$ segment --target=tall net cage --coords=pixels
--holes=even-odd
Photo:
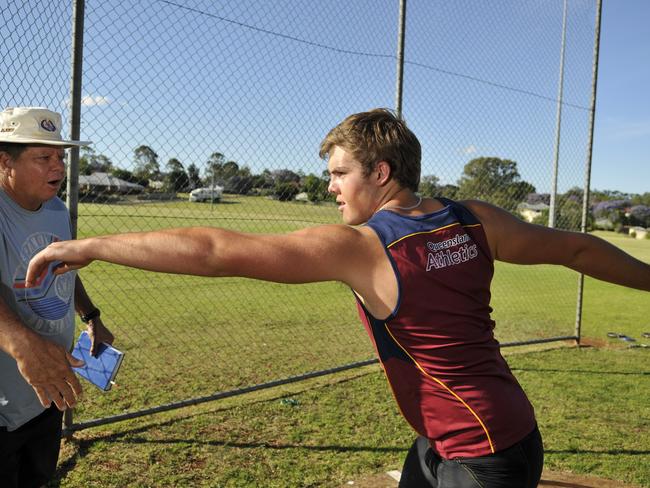
[[[77,237],[175,227],[216,226],[247,232],[280,233],[340,220],[327,188],[326,164],[318,156],[319,144],[328,131],[347,115],[376,107],[395,108],[399,1],[233,1],[85,1],[80,107],[81,138],[95,143],[78,154]],[[401,113],[423,144],[421,195],[482,199],[498,204],[524,219],[547,225],[552,214],[555,227],[579,230],[589,146],[593,55],[597,7],[593,1],[453,2],[410,0],[405,14]],[[358,322],[352,291],[338,283],[283,285],[236,278],[215,279],[151,273],[97,262],[79,273],[125,356],[117,387],[104,395],[87,396],[74,416],[78,423],[101,416],[108,417],[372,360],[372,346]],[[43,105],[71,117],[72,6],[58,3],[11,1],[2,6],[2,106]],[[573,335],[576,310],[575,276],[566,270],[540,266],[532,273],[498,262],[492,297],[497,338],[505,343]]]

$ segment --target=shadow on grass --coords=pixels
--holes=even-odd
[[[226,441],[205,441],[194,439],[169,438],[152,440],[145,437],[127,437],[139,434],[158,428],[173,425],[180,421],[227,411],[242,406],[238,404],[185,415],[179,415],[164,421],[148,423],[144,425],[114,433],[100,434],[91,438],[80,439],[73,437],[67,441],[74,445],[73,453],[65,460],[60,462],[57,468],[54,480],[47,484],[48,488],[59,488],[62,479],[76,467],[78,461],[87,455],[95,443],[99,442],[131,444],[156,444],[169,445],[173,444],[204,445],[217,447],[222,446],[254,449],[259,448],[279,450],[292,449],[304,449],[309,451],[356,452],[405,452],[405,447],[348,446],[326,445],[319,446],[296,444],[271,444],[267,442],[252,443],[254,442],[241,443]],[[307,386],[303,388],[261,399],[244,402],[249,405],[271,402],[288,398],[320,388],[348,382],[375,373],[371,371],[364,371],[356,374],[317,386]]]
[[[405,452],[404,446],[388,446],[382,447],[358,445],[315,445],[293,444],[273,444],[266,442],[239,442],[212,440],[202,440],[182,438],[152,439],[140,437],[123,438],[135,431],[129,431],[91,439],[71,440],[76,446],[75,452],[65,461],[59,464],[55,474],[55,479],[48,484],[48,488],[56,488],[60,486],[61,480],[76,467],[78,460],[82,459],[89,451],[95,442],[130,444],[151,444],[166,445],[179,444],[237,448],[242,449],[251,449],[280,450],[294,449],[317,452],[333,452],[338,453],[361,452],[389,453],[394,452]],[[151,425],[137,430],[134,432],[150,430]],[[164,424],[174,423],[173,420]]]
[[[588,485],[578,484],[570,482],[565,482],[549,480],[541,479],[538,486],[543,486],[569,488],[592,488],[594,485]]]
[[[541,368],[513,367],[510,369],[514,372],[530,372],[553,373],[564,373],[587,374],[594,374],[602,376],[605,375],[621,375],[644,376],[650,376],[650,371],[615,371],[593,370],[563,369]]]
[[[210,201],[194,202],[190,202],[199,205],[207,205],[205,206],[214,205],[218,205],[220,206],[225,205],[236,204],[240,204],[241,202],[237,200],[223,200],[219,201],[215,201],[213,205]]]
[[[587,454],[594,455],[610,455],[614,456],[623,455],[629,455],[633,456],[640,455],[646,455],[650,454],[650,450],[638,450],[622,449],[600,450],[576,449],[555,450],[553,449],[545,449],[544,452],[546,454],[566,454],[583,455]]]

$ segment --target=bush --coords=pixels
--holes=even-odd
[[[281,201],[289,201],[293,199],[299,192],[299,188],[297,183],[293,182],[286,182],[284,183],[276,183],[273,194],[275,196]]]
[[[328,180],[312,174],[305,176],[303,183],[303,190],[307,193],[309,201],[314,202],[318,202],[330,199],[331,195],[328,191]]]
[[[650,207],[645,205],[637,205],[630,208],[629,219],[631,225],[636,225],[644,227],[650,227]]]

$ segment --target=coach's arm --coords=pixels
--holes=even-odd
[[[83,366],[84,362],[75,358],[61,346],[44,338],[24,325],[20,319],[6,303],[3,298],[0,298],[0,349],[15,359],[19,371],[26,381],[31,385],[43,407],[48,408],[53,401],[59,410],[64,410],[75,406],[77,398],[82,393],[82,388],[71,368]]]

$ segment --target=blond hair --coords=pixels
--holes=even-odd
[[[326,156],[337,146],[352,154],[355,159],[361,163],[365,176],[369,175],[374,169],[378,161],[385,161],[390,165],[392,177],[403,187],[416,191],[420,182],[421,160],[421,146],[416,136],[407,126],[404,120],[388,109],[378,108],[369,111],[350,115],[328,133],[321,143],[319,152],[321,159]]]

